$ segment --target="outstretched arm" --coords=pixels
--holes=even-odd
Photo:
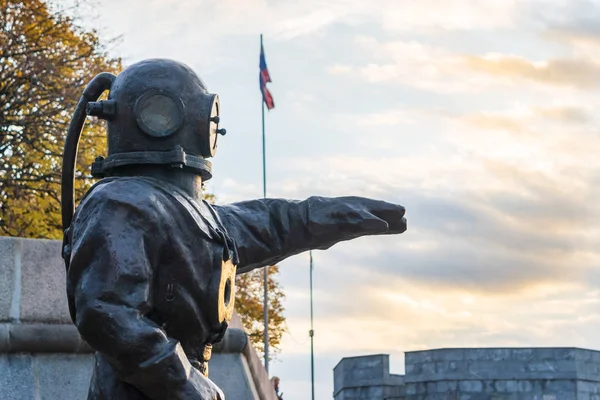
[[[239,258],[238,273],[244,273],[263,266],[273,265],[289,257],[311,249],[327,249],[339,242],[367,235],[396,234],[404,232],[406,228],[405,209],[401,206],[381,201],[358,197],[341,197],[335,198],[311,197],[303,201],[276,199],[263,199],[246,201],[229,205],[215,207],[229,233],[236,241]]]
[[[147,316],[152,307],[153,268],[159,256],[162,242],[160,230],[151,217],[139,210],[134,201],[130,202],[99,197],[90,198],[74,221],[73,250],[69,274],[69,289],[72,293],[75,313],[74,321],[83,338],[97,351],[104,355],[116,371],[119,379],[135,387],[149,399],[197,400],[204,399],[216,400],[223,398],[222,392],[190,364],[179,342],[169,337],[164,330]]]

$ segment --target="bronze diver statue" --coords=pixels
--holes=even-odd
[[[98,74],[86,87],[74,113],[66,138],[62,170],[63,254],[67,270],[67,294],[71,317],[84,340],[96,351],[94,368],[88,396],[89,400],[224,400],[223,392],[208,378],[207,364],[212,345],[222,339],[234,308],[235,276],[262,267],[275,264],[293,255],[312,249],[326,249],[337,243],[367,235],[401,234],[406,230],[405,210],[401,205],[360,197],[311,197],[303,201],[276,199],[250,200],[228,205],[211,205],[202,199],[202,182],[212,178],[210,158],[216,154],[218,137],[226,132],[220,126],[220,105],[218,95],[208,93],[206,86],[188,66],[172,60],[150,59],[131,65],[117,76],[107,73]],[[75,211],[73,185],[78,143],[87,115],[107,120],[108,156],[97,159],[92,166],[92,174],[100,180],[88,191]],[[107,100],[97,101],[104,91],[109,91]]]

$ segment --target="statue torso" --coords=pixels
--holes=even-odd
[[[93,243],[78,243],[78,233],[85,229],[86,222],[93,218],[99,218],[109,224],[111,235],[128,235],[132,230],[143,231],[145,246],[149,249],[147,258],[149,279],[152,283],[144,316],[162,328],[168,336],[179,341],[191,362],[204,362],[206,345],[219,340],[226,327],[226,322],[232,315],[236,258],[235,245],[228,235],[215,210],[206,201],[199,202],[174,186],[162,181],[145,177],[108,178],[94,186],[83,199],[75,215],[71,240],[74,246],[87,246],[92,252],[95,246],[113,246],[111,261],[104,268],[105,275],[122,274],[127,270],[131,249],[119,246],[101,236],[93,236]],[[76,318],[74,291],[78,281],[85,278],[86,272],[85,268],[77,271],[68,271],[68,300],[74,322]],[[118,214],[122,208],[135,208],[134,217],[119,221]]]

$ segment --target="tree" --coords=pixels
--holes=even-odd
[[[264,305],[263,301],[264,273],[262,269],[258,269],[236,277],[236,309],[239,314],[250,340],[259,354],[264,357]],[[276,277],[279,272],[278,266],[269,266],[268,285],[269,341],[269,360],[273,360],[279,352],[282,335],[286,330],[283,302],[285,295]]]
[[[35,238],[62,239],[62,232],[60,198],[60,173],[64,141],[72,113],[85,86],[93,76],[101,72],[118,73],[122,68],[121,59],[111,58],[96,32],[83,29],[61,9],[51,7],[44,0],[0,0],[0,156],[0,235]],[[237,309],[252,342],[260,353],[262,346],[262,271],[256,271],[237,278]],[[85,131],[81,138],[76,177],[76,202],[80,199],[93,183],[90,174],[92,160],[106,152],[104,121],[88,119]],[[269,279],[270,343],[276,351],[285,328],[282,303],[283,293],[276,280],[277,267],[271,267]],[[206,194],[208,201],[214,201],[213,194]]]
[[[9,236],[57,238],[62,237],[60,213],[60,171],[64,140],[72,112],[87,82],[98,73],[104,71],[116,73],[121,69],[121,61],[108,56],[96,33],[83,30],[61,10],[51,10],[46,2],[39,0],[0,0],[0,102],[2,109],[0,116],[0,152],[2,159],[0,170],[0,232]],[[78,200],[91,184],[89,173],[91,163],[97,155],[104,153],[105,143],[102,122],[89,121],[81,141],[76,179],[76,196]]]

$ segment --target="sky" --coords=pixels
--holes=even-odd
[[[165,57],[185,62],[192,67],[221,99],[223,127],[229,132],[221,140],[209,187],[221,203],[262,197],[261,100],[258,83],[259,35],[263,34],[267,62],[273,82],[269,86],[277,106],[266,114],[267,196],[302,200],[312,195],[329,196],[361,195],[397,203],[407,208],[408,231],[401,235],[362,238],[314,253],[316,399],[332,399],[334,366],[345,356],[390,353],[392,373],[402,373],[405,351],[445,347],[532,346],[575,346],[600,350],[599,231],[600,133],[596,109],[600,100],[600,1],[584,0],[380,0],[362,1],[340,0],[225,0],[213,1],[105,0],[88,23],[98,28],[105,39],[123,35],[110,51],[129,64],[146,58]],[[302,254],[281,262],[279,280],[286,293],[285,307],[288,327],[277,362],[271,364],[271,374],[279,376],[285,400],[310,399],[309,254]]]

